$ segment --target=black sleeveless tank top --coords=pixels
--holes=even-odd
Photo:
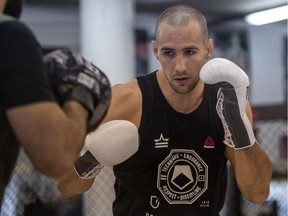
[[[140,143],[139,151],[126,161],[114,167],[114,172],[116,179],[115,186],[116,198],[113,204],[113,212],[115,216],[218,216],[220,211],[223,206],[226,190],[227,178],[226,166],[227,160],[224,154],[224,134],[221,121],[216,112],[216,103],[217,85],[205,85],[203,100],[197,109],[191,113],[187,114],[180,113],[174,110],[165,99],[158,84],[155,71],[153,73],[137,78],[142,95],[143,104],[141,122],[139,127]]]

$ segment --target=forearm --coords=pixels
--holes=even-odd
[[[269,193],[269,187],[272,174],[272,167],[271,162],[269,158],[262,148],[261,148],[257,142],[252,147],[239,150],[235,150],[229,147],[226,147],[226,151],[229,159],[233,166],[236,179],[239,188],[244,197],[248,200],[254,203],[259,204],[263,202],[268,197]]]
[[[102,166],[97,159],[88,151],[86,151],[82,156],[78,157],[78,158],[75,163],[73,168],[62,177],[58,180],[58,189],[63,197],[68,198],[84,192],[88,190],[89,190],[93,183],[96,176],[100,173],[103,168],[103,164]]]
[[[93,183],[95,178],[91,179],[82,179],[75,173],[74,169],[71,169],[70,172],[66,173],[62,178],[58,179],[57,186],[60,193],[62,197],[67,198],[78,195],[87,191],[90,189]]]

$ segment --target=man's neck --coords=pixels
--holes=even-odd
[[[205,84],[200,80],[193,90],[190,92],[186,94],[181,94],[177,93],[173,90],[169,84],[163,84],[163,80],[162,82],[161,80],[165,79],[163,74],[160,74],[163,72],[159,71],[161,72],[157,72],[157,80],[161,90],[165,98],[170,105],[174,109],[178,112],[187,114],[192,112],[197,109],[200,104],[201,104],[203,97],[204,88]]]

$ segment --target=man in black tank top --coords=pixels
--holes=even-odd
[[[186,5],[177,5],[169,8],[160,15],[156,27],[156,39],[151,43],[154,54],[161,64],[161,69],[126,83],[113,86],[112,90],[113,94],[111,105],[103,123],[118,119],[129,120],[137,126],[140,139],[140,145],[138,151],[127,160],[113,167],[116,180],[114,185],[116,197],[113,203],[113,215],[118,216],[218,216],[223,206],[227,184],[226,165],[228,159],[233,168],[239,189],[245,198],[256,204],[262,203],[268,196],[271,176],[271,161],[256,140],[252,128],[252,112],[246,97],[249,80],[245,73],[233,63],[225,59],[215,59],[208,61],[213,51],[213,39],[208,39],[206,20],[200,12]],[[94,180],[77,181],[73,186],[76,177],[67,176],[66,181],[70,178],[69,188],[59,182],[64,187],[61,191],[67,196],[71,196],[89,189]],[[118,136],[115,132],[110,136]]]

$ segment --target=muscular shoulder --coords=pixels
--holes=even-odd
[[[112,97],[110,106],[106,117],[104,121],[107,121],[119,119],[124,120],[128,120],[132,122],[137,125],[141,114],[142,100],[141,92],[140,91],[137,80],[132,80],[132,81],[122,84],[117,84],[112,87]]]

